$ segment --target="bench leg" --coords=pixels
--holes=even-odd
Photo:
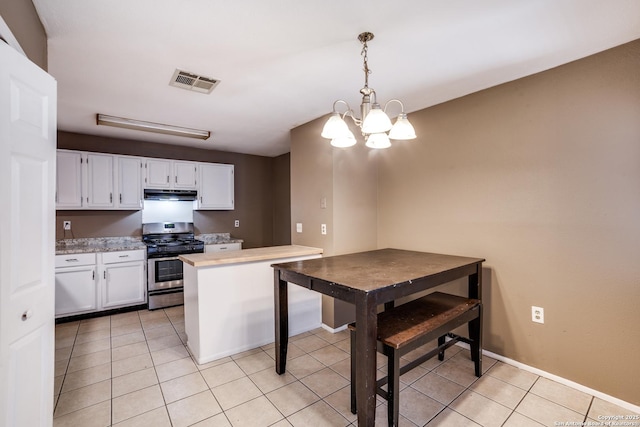
[[[351,354],[350,359],[350,387],[351,391],[350,395],[351,399],[351,411],[354,415],[357,413],[356,398],[356,386],[355,382],[356,374],[356,340],[355,331],[351,330],[350,333],[350,350]]]
[[[388,408],[388,424],[390,427],[394,426],[394,427],[398,426],[399,418],[399,393],[400,359],[399,352],[394,349],[390,349],[388,359],[388,370],[387,374],[388,382],[388,396],[387,400]]]
[[[445,335],[438,337],[438,346],[441,346],[445,344]],[[442,350],[438,352],[438,359],[439,361],[443,361],[444,359],[444,350]]]
[[[469,335],[471,341],[470,346],[471,358],[474,362],[475,368],[475,375],[479,378],[482,374],[482,329],[481,331],[482,323],[482,308],[481,304],[478,308],[479,312],[479,316],[468,323]]]

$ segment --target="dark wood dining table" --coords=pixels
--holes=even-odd
[[[392,307],[395,300],[468,276],[468,298],[482,299],[482,267],[483,259],[396,249],[381,249],[370,251],[276,264],[272,265],[274,270],[275,326],[275,356],[276,372],[281,375],[285,372],[289,333],[288,326],[288,304],[287,300],[288,282],[355,305],[355,320],[358,326],[356,333],[356,350],[358,361],[356,372],[356,390],[358,425],[372,427],[375,423],[376,391],[376,347],[378,307],[384,304],[386,308]]]

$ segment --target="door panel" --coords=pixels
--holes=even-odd
[[[0,242],[0,426],[51,426],[53,407],[54,330],[55,185],[56,105],[56,84],[54,79],[23,56],[0,41],[0,148],[0,199],[5,203],[0,211],[0,221],[2,228]]]

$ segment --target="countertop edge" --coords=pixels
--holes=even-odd
[[[288,258],[309,255],[317,255],[323,253],[323,249],[319,248],[295,245],[278,246],[245,249],[237,251],[206,253],[182,255],[178,258],[187,264],[197,268],[204,267],[217,266],[259,261],[272,260],[282,258]]]

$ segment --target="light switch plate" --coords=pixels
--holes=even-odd
[[[298,233],[302,233],[302,223],[296,223],[296,232]]]

